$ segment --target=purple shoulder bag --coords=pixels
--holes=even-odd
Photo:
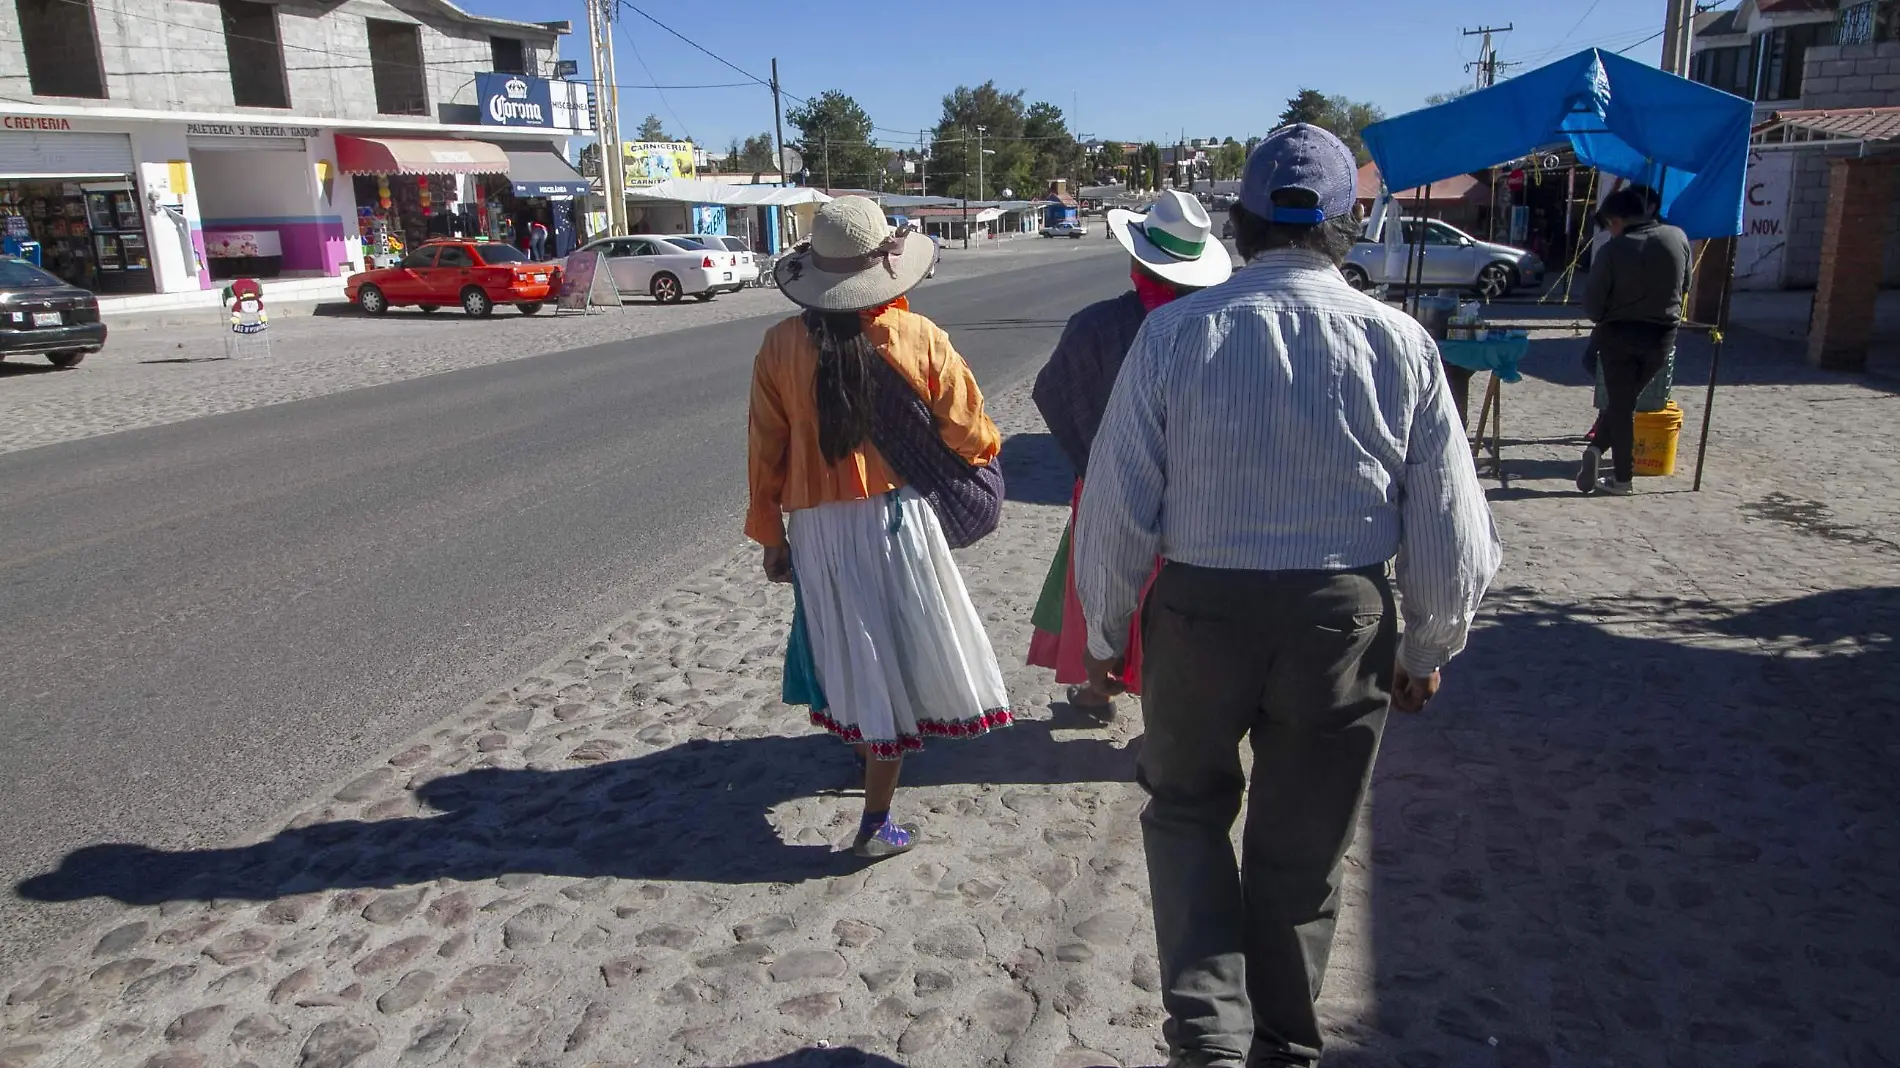
[[[872,371],[874,397],[871,414],[871,440],[888,464],[932,506],[950,548],[965,548],[994,531],[999,524],[1005,486],[999,456],[984,466],[972,465],[944,442],[932,412],[907,379],[879,354]]]

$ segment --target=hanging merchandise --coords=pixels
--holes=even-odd
[[[432,198],[428,176],[418,176],[418,200],[421,210],[421,214],[426,217],[432,214]]]
[[[377,175],[378,187],[378,202],[381,209],[386,212],[392,207],[391,190],[386,176]]]

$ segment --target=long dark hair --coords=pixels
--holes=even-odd
[[[807,310],[802,317],[818,353],[815,384],[820,452],[828,463],[836,464],[870,438],[873,361],[882,358],[864,332],[859,313],[824,313]]]

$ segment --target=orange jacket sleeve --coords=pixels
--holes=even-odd
[[[953,346],[947,333],[932,324],[929,356],[931,407],[944,441],[963,458],[975,465],[985,465],[999,453],[1001,444],[1000,432],[985,410],[983,396],[970,368]]]
[[[782,496],[787,474],[789,426],[776,375],[776,351],[773,334],[768,334],[756,358],[750,394],[748,425],[748,462],[749,504],[745,524],[746,536],[766,547],[785,544],[785,529],[781,506]]]

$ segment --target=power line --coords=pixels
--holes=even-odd
[[[1551,49],[1553,52],[1563,47],[1598,7],[1602,0],[1593,0],[1576,22]]]
[[[116,47],[129,52],[142,51],[163,52],[168,54],[185,53],[223,54],[227,50],[221,45],[194,46],[187,44],[150,45],[123,41]],[[337,58],[359,58],[357,53],[341,52],[226,31],[223,35],[229,40],[278,45],[282,48]],[[703,90],[753,87],[755,82],[728,83],[621,85],[615,87],[624,90]],[[122,71],[122,75],[129,77],[151,77],[167,75],[214,75],[232,73],[229,64],[221,67],[196,69],[174,68]],[[285,62],[285,73],[301,73],[342,70],[371,70],[378,64],[364,62],[342,63],[327,62],[321,65],[295,66]],[[387,65],[414,70],[424,69],[459,75],[467,74],[466,67],[426,63],[419,66],[397,62]],[[172,25],[171,21],[127,11],[106,10],[106,14],[114,14]],[[573,77],[559,80],[601,88],[606,85],[595,78]],[[0,35],[0,43],[24,45],[24,39]],[[24,80],[28,75],[22,73],[0,77],[0,79]],[[83,0],[59,0],[64,3],[83,4]],[[498,71],[494,73],[529,73],[523,72]]]
[[[636,60],[648,75],[650,80],[657,82],[657,78],[647,64],[632,37],[621,27],[620,20],[614,19],[612,24],[634,53]],[[689,128],[672,107],[664,91],[660,90],[658,94],[664,107],[673,119],[683,135],[683,140],[693,141]]]
[[[696,50],[749,79],[756,84],[771,88],[771,83],[727,60],[683,34],[655,18],[637,6],[625,0],[617,0],[618,6],[632,11]]]
[[[1665,31],[1659,30],[1642,39],[1615,51],[1618,54],[1624,54],[1631,50],[1662,36]]]
[[[722,56],[651,15],[629,0],[616,0],[619,6],[631,11],[697,51],[750,80],[752,84],[772,88],[772,83]],[[922,134],[931,133],[926,129],[903,130],[872,125],[872,130],[911,140]],[[780,84],[779,91],[783,97],[800,104],[810,105],[810,99],[788,91]]]
[[[344,52],[282,41],[281,37],[266,38],[234,33],[225,28],[222,35],[227,39],[270,45],[283,49],[292,49],[303,52],[352,59],[360,59],[360,52]],[[122,6],[117,9],[107,9],[99,13],[160,24],[169,28],[176,26],[175,20],[160,16],[148,15],[129,10]],[[467,68],[433,63],[425,61],[419,64],[392,62],[389,66],[415,70],[434,70],[455,75],[467,75]],[[92,0],[57,0],[70,6],[83,8],[90,12],[94,11]],[[329,65],[324,68],[303,68],[308,69],[347,69],[347,65]],[[158,46],[134,46],[127,47],[159,47]]]

